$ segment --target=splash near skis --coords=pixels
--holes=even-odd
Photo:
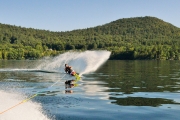
[[[73,67],[73,70],[80,74],[78,75],[81,76],[82,74],[86,74],[90,72],[96,71],[99,67],[109,59],[111,52],[104,50],[100,50],[102,51],[93,51],[75,52],[67,52],[56,57],[52,58],[48,58],[41,60],[41,63],[34,69],[49,71],[57,71],[61,73],[65,72],[64,71],[64,68],[65,64],[69,64],[68,65]]]

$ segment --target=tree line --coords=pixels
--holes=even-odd
[[[120,19],[100,26],[89,28],[77,30],[61,32],[54,32],[46,30],[41,30],[30,28],[26,28],[4,24],[0,24],[0,59],[36,59],[41,58],[45,56],[54,56],[69,50],[108,50],[112,52],[110,59],[120,59],[124,60],[131,59],[167,59],[180,60],[180,47],[179,49],[180,41],[180,29],[176,27],[171,24],[157,18],[153,17],[137,17],[133,18]]]

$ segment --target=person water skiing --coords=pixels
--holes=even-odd
[[[65,66],[65,72],[69,74],[71,74],[72,70],[73,71],[71,66],[68,66],[66,63]]]
[[[72,67],[66,64],[65,65],[65,72],[71,75],[76,77],[76,79],[80,79],[79,75],[72,69]]]

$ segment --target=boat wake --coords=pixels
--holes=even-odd
[[[54,70],[49,70],[35,69],[0,69],[0,72],[37,72],[50,73],[63,73],[65,72],[54,71],[56,70],[52,71]]]
[[[20,93],[15,93],[7,92],[0,90],[0,95],[3,96],[0,100],[0,116],[0,120],[50,120],[47,115],[43,112],[42,106],[38,103],[30,101],[25,104],[19,105],[19,106],[12,109],[7,112],[5,112],[3,113],[4,110],[6,110],[11,107],[15,105],[27,97],[19,94]]]

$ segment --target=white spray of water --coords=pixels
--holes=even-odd
[[[22,104],[8,111],[1,114],[0,115],[0,120],[49,120],[49,119],[43,112],[42,108],[40,104],[33,102],[29,101],[27,102]],[[1,112],[17,104],[24,99],[25,99],[25,96],[21,95],[18,93],[12,93],[8,92],[8,93],[4,91],[0,90],[0,95],[4,97],[0,97],[0,112]]]
[[[55,71],[64,72],[64,65],[67,64],[73,67],[73,69],[81,75],[90,72],[92,72],[98,69],[103,63],[107,61],[110,56],[111,53],[108,51],[87,51],[83,52],[67,52],[56,57],[51,59],[48,59],[41,63],[37,68],[38,69],[51,71]]]
[[[66,63],[73,67],[73,69],[77,72],[81,74],[86,74],[84,73],[92,72],[98,69],[101,65],[107,61],[111,53],[108,51],[87,51],[83,52],[68,52],[60,55],[54,58],[50,58],[45,60],[37,61],[40,63],[35,70],[42,70],[53,71],[64,72],[64,64]],[[2,114],[0,114],[0,120],[49,120],[49,119],[43,112],[42,107],[40,104],[33,102],[29,101],[16,107]],[[19,93],[15,93],[7,92],[0,90],[0,112],[1,112],[15,105],[25,99],[26,96],[20,95]]]

